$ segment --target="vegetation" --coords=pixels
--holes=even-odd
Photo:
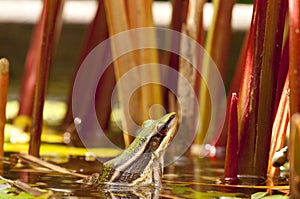
[[[252,20],[240,56],[227,96],[227,113],[223,130],[218,145],[227,147],[224,170],[223,183],[240,185],[244,183],[254,185],[266,184],[271,187],[279,174],[279,169],[272,166],[272,159],[275,153],[287,143],[286,138],[289,134],[290,186],[290,198],[298,198],[300,194],[298,186],[300,174],[300,160],[297,154],[300,142],[299,136],[300,88],[300,0],[272,0],[254,0]],[[165,78],[170,79],[177,85],[174,92],[160,85],[150,84],[141,86],[131,94],[130,104],[126,104],[126,94],[133,85],[118,84],[121,121],[123,132],[122,140],[126,148],[133,139],[128,132],[135,132],[137,129],[132,120],[139,125],[149,118],[150,107],[158,104],[168,112],[176,111],[182,114],[180,123],[188,133],[197,131],[194,142],[185,155],[193,157],[199,156],[205,141],[211,117],[216,114],[211,108],[218,105],[212,103],[206,79],[211,77],[208,58],[202,57],[193,45],[184,43],[183,39],[169,45],[176,45],[181,51],[187,51],[196,66],[174,53],[162,52],[157,49],[139,49],[118,57],[117,52],[122,48],[117,41],[111,40],[110,49],[115,60],[99,83],[95,96],[97,115],[101,127],[108,132],[110,131],[111,99],[114,86],[125,74],[143,64],[154,64],[135,76],[132,81],[151,80],[158,82]],[[44,0],[43,11],[35,28],[25,64],[24,79],[20,95],[18,116],[14,120],[14,125],[20,124],[24,131],[30,130],[30,137],[28,153],[39,158],[43,125],[43,115],[49,71],[59,41],[64,4],[64,0]],[[206,0],[172,0],[173,12],[169,29],[185,34],[203,47],[218,67],[221,77],[226,79],[231,33],[231,18],[234,1],[213,0],[214,13],[212,23],[206,35],[203,26],[203,10]],[[137,28],[155,27],[152,14],[152,0],[99,0],[95,17],[89,26],[84,45],[73,78],[73,84],[78,71],[86,56],[101,42],[120,33]],[[0,156],[4,158],[4,138],[5,112],[7,96],[9,62],[5,59],[0,59]],[[70,91],[65,117],[60,126],[60,130],[71,133],[72,138],[70,143],[76,146],[82,146],[77,134],[72,114],[72,92]],[[179,104],[179,100],[190,101],[190,94],[181,84],[180,78],[165,77],[159,70],[159,64],[166,64],[187,80],[197,98],[197,103]],[[157,45],[158,39],[154,28],[146,39],[144,34],[137,38],[128,37],[122,41],[126,46],[133,46],[137,43],[147,41],[153,46]],[[218,193],[205,193],[193,191],[194,197],[210,196],[217,197]],[[157,118],[163,114],[163,110],[155,109],[150,117]],[[251,198],[261,198],[273,193],[271,188],[268,193],[258,193]],[[178,187],[169,186],[170,191],[178,191]],[[267,196],[271,198],[286,198],[286,196]],[[237,1],[250,4],[252,1]],[[197,123],[201,123],[201,128],[197,129]],[[215,140],[209,144],[217,145]],[[90,114],[87,108],[85,115]],[[239,197],[239,194],[228,195]],[[103,59],[106,55],[98,55]],[[201,74],[196,70],[201,68]],[[87,137],[89,132],[85,132]]]

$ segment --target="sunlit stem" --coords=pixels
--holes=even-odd
[[[140,91],[134,92],[131,97],[130,103],[126,104],[124,97],[127,93],[131,93],[130,88],[134,88],[133,87],[132,83],[140,82],[140,76],[135,74],[132,78],[132,82],[127,82],[127,85],[119,84],[118,89],[118,95],[122,112],[122,122],[123,134],[125,146],[129,146],[133,138],[133,137],[129,135],[129,132],[133,132],[137,129],[132,125],[132,120],[138,124],[141,124],[147,114],[143,113],[143,110],[141,106],[141,101],[142,97]],[[110,36],[126,31],[129,29],[128,19],[127,14],[125,1],[121,0],[104,0],[106,14],[109,33]],[[124,40],[122,45],[119,45],[115,40],[111,40],[111,45],[112,53],[113,57],[117,58],[114,62],[114,67],[116,82],[127,72],[132,69],[136,66],[136,61],[133,52],[130,52],[120,57],[117,57],[117,53],[120,49],[121,46],[129,46],[132,50],[132,40],[129,36]],[[129,105],[130,112],[127,111]]]
[[[275,153],[277,151],[284,147],[285,140],[286,136],[286,133],[288,129],[289,119],[290,118],[289,111],[289,98],[288,94],[289,84],[289,76],[287,76],[280,100],[278,108],[275,117],[272,129],[272,135],[270,149],[268,165],[268,177],[273,178],[277,175],[278,171],[278,168],[274,167],[272,164],[272,160]]]
[[[6,108],[8,89],[9,71],[9,63],[7,59],[3,58],[1,59],[0,60],[0,157],[4,157],[4,148],[3,150],[4,142],[4,130],[6,122]]]
[[[298,113],[297,113],[292,116],[291,121],[291,127],[289,147],[289,152],[290,172],[290,181],[289,179],[290,187],[290,198],[292,199],[296,199],[300,198],[300,158],[299,154],[300,148],[300,114]]]

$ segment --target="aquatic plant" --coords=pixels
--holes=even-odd
[[[41,43],[38,44],[41,46],[41,52],[40,57],[38,57],[37,77],[36,79],[34,103],[32,117],[31,135],[30,139],[29,150],[29,154],[39,156],[40,139],[42,131],[43,121],[43,111],[45,99],[46,90],[48,78],[50,65],[51,65],[52,57],[54,50],[55,38],[58,37],[62,23],[62,13],[64,1],[45,1],[44,7],[42,15],[42,32],[41,36],[42,38]]]
[[[250,182],[255,184],[264,183],[267,177],[275,178],[278,174],[278,170],[272,166],[271,160],[276,151],[284,146],[289,122],[291,122],[290,148],[291,180],[291,191],[292,197],[297,198],[298,194],[294,180],[299,176],[299,162],[296,155],[299,143],[298,134],[299,128],[297,115],[300,111],[300,9],[300,0],[285,1],[279,0],[270,1],[264,0],[255,0],[251,24],[245,39],[235,73],[229,86],[226,124],[218,144],[222,146],[227,145],[224,179],[230,179],[237,183],[238,177],[243,182],[250,178]],[[212,106],[208,90],[202,77],[209,77],[208,60],[200,55],[192,46],[189,51],[197,66],[202,68],[203,74],[199,74],[193,66],[179,56],[172,53],[161,52],[156,49],[140,49],[117,58],[101,80],[96,93],[96,106],[99,110],[98,119],[103,129],[107,130],[110,119],[111,109],[110,104],[112,91],[115,84],[125,74],[139,65],[154,64],[134,77],[136,82],[152,77],[158,82],[162,77],[158,68],[159,63],[168,64],[188,81],[199,100],[199,107],[193,104],[189,113],[193,112],[193,119],[188,115],[181,115],[182,119],[181,124],[185,126],[186,132],[195,131],[197,122],[202,124],[197,134],[194,142],[188,154],[192,156],[199,156],[201,150],[195,146],[202,147],[211,115],[216,114],[211,111]],[[60,29],[62,25],[62,13],[64,1],[55,1],[45,0],[42,14],[35,29],[25,65],[24,83],[21,90],[19,116],[25,115],[30,118],[30,125],[31,135],[29,153],[35,156],[39,156],[43,120],[42,116],[49,71],[60,33]],[[231,17],[234,1],[212,0],[215,11],[212,23],[205,38],[205,32],[203,28],[203,8],[206,1],[202,0],[191,0],[187,1],[173,0],[172,4],[174,8],[170,28],[185,34],[203,46],[216,64],[224,81],[226,76],[231,34]],[[152,12],[152,0],[143,1],[135,0],[99,0],[96,14],[88,29],[86,37],[73,79],[74,83],[78,68],[91,50],[101,42],[119,33],[136,28],[149,27],[154,27]],[[125,146],[129,145],[133,138],[127,132],[134,132],[136,128],[131,121],[131,117],[140,126],[144,120],[149,119],[149,108],[154,104],[161,104],[168,111],[180,111],[183,105],[177,104],[175,94],[157,85],[142,86],[131,95],[129,116],[125,110],[126,104],[124,94],[128,92],[129,85],[120,84],[119,89],[119,99],[121,110],[123,131],[123,139]],[[0,124],[0,145],[3,145],[4,112],[7,92],[7,74],[1,74],[0,81]],[[75,126],[72,115],[72,95],[69,94],[68,109],[62,125],[65,131],[75,131]],[[124,40],[124,45],[133,46],[140,41],[147,41],[155,46],[157,41],[154,28],[147,39],[143,36],[134,39],[129,37]],[[172,79],[177,86],[175,90],[179,98],[188,101],[189,97],[180,86],[180,79]],[[115,57],[119,47],[115,40],[111,40],[109,49]],[[180,51],[184,51],[185,44],[181,41],[172,44]],[[162,110],[154,110],[152,117],[158,117],[162,114]],[[198,107],[201,116],[198,122],[194,110]],[[36,87],[32,83],[31,78],[36,82]],[[87,108],[86,115],[90,114]],[[0,61],[1,68],[4,63]],[[4,151],[0,150],[2,157]]]

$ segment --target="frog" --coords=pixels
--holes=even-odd
[[[97,185],[124,186],[132,187],[135,186],[147,186],[162,187],[162,177],[164,166],[164,157],[166,149],[173,139],[176,133],[178,119],[175,112],[171,112],[156,120],[146,120],[142,125],[141,129],[136,137],[126,150],[124,150],[121,154],[114,158],[103,163],[103,167],[101,171],[92,177],[96,180]]]

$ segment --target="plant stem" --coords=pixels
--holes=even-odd
[[[182,80],[182,78],[178,79],[178,99],[184,103],[180,104],[181,114],[182,120],[181,124],[186,130],[187,133],[191,133],[195,132],[196,125],[197,123],[196,118],[198,118],[198,113],[195,112],[195,106],[193,97],[194,95],[190,92],[195,92],[197,98],[199,93],[197,82],[198,76],[195,66],[199,66],[199,52],[197,52],[197,47],[193,42],[181,39],[180,47],[180,51],[181,55],[185,55],[192,63],[190,63],[186,60],[181,57],[179,59],[179,72],[189,83],[194,90],[188,89]],[[187,16],[186,21],[182,26],[181,32],[185,34],[191,38],[199,43],[202,43],[203,27],[202,21],[203,7],[206,0],[190,0],[188,4]],[[192,153],[199,154],[199,150],[193,150],[192,148]],[[194,146],[198,145],[197,141]],[[196,149],[199,147],[193,147]]]
[[[244,41],[242,47],[241,53],[240,53],[238,61],[237,66],[234,73],[233,80],[231,81],[231,85],[229,90],[228,93],[236,93],[239,89],[240,85],[242,81],[242,75],[245,67],[246,55],[247,50],[249,50],[248,48],[249,32],[251,31],[248,31],[244,39]],[[216,145],[219,146],[226,146],[227,141],[227,137],[228,129],[225,124],[222,130],[222,132],[218,140]],[[233,96],[228,95],[227,98],[226,115],[225,122],[223,123],[227,124],[228,122],[229,113],[231,98]]]
[[[22,83],[21,87],[19,100],[20,106],[18,114],[18,116],[26,116],[31,118],[32,114],[32,110],[34,98],[35,85],[37,80],[37,76],[40,59],[41,53],[41,49],[43,37],[43,24],[45,19],[44,18],[44,13],[41,13],[41,14],[40,18],[38,22],[35,26],[31,41],[30,47],[27,54],[25,65],[25,69]],[[45,10],[42,11],[45,12]]]
[[[130,29],[146,27],[154,27],[152,12],[152,0],[143,1],[137,0],[126,0],[129,25]],[[157,49],[140,49],[134,52],[134,57],[138,66],[145,64],[151,64],[150,66],[146,67],[141,70],[141,79],[146,82],[160,82],[160,76],[157,63],[158,63],[158,54]],[[141,95],[142,99],[141,106],[142,104],[143,113],[148,113],[152,105],[158,104],[162,105],[162,98],[161,89],[160,85],[150,84],[141,87]],[[142,44],[148,42],[155,46],[157,41],[156,36],[155,29],[149,31],[147,35],[139,35],[139,37],[132,40],[133,44]],[[153,120],[160,118],[163,114],[162,110],[158,109],[152,109],[150,113]],[[147,114],[141,116],[143,120],[148,119]]]
[[[300,148],[300,114],[297,113],[292,116],[291,121],[291,132],[289,146],[289,152],[290,172],[290,177],[289,181],[290,185],[290,198],[292,199],[296,199],[300,198],[300,190],[299,186],[300,180],[300,158],[299,154]]]
[[[290,87],[290,102],[291,116],[295,113],[300,112],[300,55],[299,57],[300,51],[300,0],[289,0],[289,39],[290,41],[289,45],[290,45],[289,55]]]
[[[78,177],[83,178],[87,177],[87,175],[79,173],[73,172],[63,167],[47,162],[35,157],[25,153],[21,153],[16,156],[20,159],[23,160],[25,160],[27,162],[38,165],[41,167],[43,167],[62,174],[70,175]]]
[[[76,76],[80,66],[84,60],[93,49],[99,44],[108,38],[108,31],[104,6],[103,0],[98,0],[98,6],[97,11],[93,20],[88,29],[80,56],[79,60],[75,69],[72,82],[74,83]],[[98,120],[102,129],[107,129],[110,117],[111,109],[111,97],[113,88],[115,84],[114,72],[112,64],[111,64],[104,73],[99,81],[95,99],[96,103],[96,108],[97,112]],[[69,126],[73,124],[72,99],[72,93],[73,87],[70,91],[68,98],[68,108],[64,119],[63,126],[64,129],[68,129]],[[87,113],[85,114],[87,115],[89,114],[87,109],[85,109]]]
[[[135,132],[136,128],[132,124],[132,117],[136,124],[141,124],[146,114],[142,112],[143,110],[141,106],[141,92],[134,92],[131,98],[129,106],[130,110],[129,114],[126,110],[128,104],[125,104],[125,100],[123,96],[126,94],[131,93],[132,83],[140,82],[140,77],[137,75],[132,78],[132,82],[125,82],[129,85],[123,85],[119,84],[118,90],[118,94],[123,116],[122,119],[122,123],[125,146],[129,146],[132,139],[128,132]],[[109,35],[112,36],[118,33],[120,33],[129,29],[128,21],[126,13],[126,8],[124,0],[113,0],[115,1],[108,0],[104,0],[104,2],[106,13]],[[120,57],[114,61],[115,76],[117,81],[128,71],[136,66],[135,58],[133,52],[130,52],[125,55]],[[112,53],[113,57],[116,57],[116,54],[121,46],[115,40],[111,40],[111,45]],[[122,46],[132,46],[132,42],[130,36],[123,41]]]
[[[238,166],[237,152],[238,150],[238,126],[237,103],[238,99],[236,93],[232,93],[230,105],[229,115],[228,124],[228,133],[226,151],[225,163],[224,172],[224,179],[225,183],[234,184],[236,184],[238,180],[237,178]]]
[[[239,173],[241,176],[246,175],[252,175],[253,177],[266,178],[267,166],[269,154],[269,149],[272,130],[273,115],[275,99],[276,81],[279,67],[283,36],[283,31],[286,9],[287,6],[285,1],[279,0],[271,3],[264,0],[257,0],[254,4],[254,10],[255,30],[256,34],[255,41],[253,80],[251,86],[249,117],[249,128],[245,131],[247,135],[241,139],[239,154]]]
[[[244,136],[248,136],[247,131],[249,125],[249,121],[248,119],[249,115],[250,95],[250,89],[249,89],[251,85],[253,80],[252,75],[253,77],[253,71],[254,65],[253,67],[254,45],[255,32],[254,21],[254,17],[252,17],[252,19],[251,24],[246,43],[244,61],[242,56],[239,63],[241,63],[243,67],[239,91],[238,110],[238,121],[239,127],[238,125],[239,133],[239,144]],[[251,156],[251,154],[248,155]]]
[[[225,79],[226,68],[228,57],[230,44],[231,30],[231,25],[232,9],[235,2],[234,0],[225,1],[219,0],[213,0],[214,8],[215,11],[214,14],[211,27],[208,31],[208,33],[206,41],[205,48],[217,66],[222,77],[224,81]]]
[[[288,131],[289,115],[289,97],[287,93],[287,92],[289,88],[289,76],[287,73],[285,84],[283,89],[282,92],[277,111],[275,117],[272,130],[272,134],[270,150],[269,156],[268,167],[268,177],[273,178],[274,178],[277,173],[278,173],[278,169],[272,165],[272,159],[276,151],[280,150],[284,146],[286,135],[287,129]]]
[[[265,30],[265,37],[263,50],[264,56],[262,58],[261,72],[259,93],[258,116],[257,130],[256,145],[256,151],[254,159],[256,163],[255,164],[258,175],[264,175],[266,176],[270,146],[270,142],[272,133],[272,126],[274,119],[273,115],[274,113],[274,107],[276,95],[276,89],[277,83],[278,73],[280,66],[280,61],[282,49],[284,26],[285,19],[287,6],[287,2],[279,0],[277,1],[267,3],[267,8]]]
[[[4,132],[6,121],[6,108],[8,89],[9,71],[9,63],[7,59],[3,58],[1,59],[0,60],[0,157],[4,157]]]
[[[205,48],[209,54],[216,64],[224,81],[228,56],[229,49],[228,51],[229,46],[231,30],[231,22],[232,8],[234,4],[233,0],[228,1],[214,0],[213,3],[215,12],[214,13],[212,23],[212,27],[209,29],[205,45]],[[202,124],[201,128],[197,135],[195,143],[199,145],[204,144],[210,122],[211,115],[216,115],[217,113],[211,112],[211,105],[209,92],[206,83],[201,78],[200,85],[200,100],[199,109],[201,117],[200,125]],[[209,60],[207,56],[204,56],[201,64],[202,70],[201,76],[208,77],[210,76]],[[222,34],[218,33],[222,32]]]
[[[276,90],[276,95],[274,108],[274,112],[276,115],[280,101],[285,84],[288,73],[289,67],[289,38],[287,38],[282,52],[278,74]],[[275,114],[274,117],[275,119]]]
[[[33,112],[31,132],[30,137],[29,154],[39,157],[39,150],[41,142],[41,137],[43,122],[43,110],[44,106],[47,83],[48,80],[49,70],[51,64],[55,43],[54,41],[57,33],[57,29],[62,25],[62,19],[61,21],[64,0],[44,0],[44,7],[45,11],[43,12],[45,16],[44,19],[45,19],[43,27],[43,40],[41,50],[41,55],[39,64],[37,81],[35,89],[35,94]]]
[[[172,0],[172,18],[170,27],[172,30],[180,32],[182,28],[182,24],[186,21],[187,14],[188,2],[187,0],[183,1],[181,0]],[[173,53],[167,52],[163,52],[164,64],[168,64],[171,67],[177,71],[179,70],[179,55],[177,55]],[[174,91],[174,93],[170,92],[172,91],[167,91],[167,96],[168,111],[170,112],[177,111],[177,104],[176,99],[177,89],[175,86]],[[170,40],[170,44],[169,44],[171,49],[180,49],[180,41],[174,39],[171,35]],[[169,74],[167,78],[168,78],[168,82],[173,82],[176,86],[178,82],[178,76],[177,74],[171,75]]]

